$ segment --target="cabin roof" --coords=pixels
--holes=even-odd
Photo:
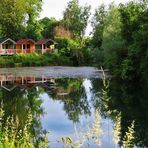
[[[36,45],[48,44],[46,43],[50,42],[53,42],[55,45],[55,42],[51,39],[40,39],[42,40],[38,40],[36,43]]]
[[[15,43],[20,44],[26,44],[30,41],[33,43],[35,43],[35,41],[31,39],[21,39],[19,40]]]
[[[5,38],[7,37],[3,38],[0,38],[0,44],[2,44],[9,40],[10,41],[14,44],[15,44],[17,43],[13,40],[9,38]]]

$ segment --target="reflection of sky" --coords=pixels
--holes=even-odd
[[[41,95],[43,102],[42,106],[43,106],[46,113],[43,117],[42,119],[42,123],[43,129],[47,129],[45,130],[52,132],[49,134],[49,138],[51,142],[52,147],[56,147],[56,141],[61,139],[61,137],[70,137],[74,138],[74,126],[73,122],[68,119],[68,117],[63,109],[63,104],[61,101],[57,100],[56,101],[51,98],[46,94],[45,93]],[[108,119],[104,119],[100,118],[101,122],[101,127],[103,131],[103,135],[101,137],[102,144],[98,147],[105,148],[111,148],[116,147],[113,145],[112,138],[112,126],[113,126],[112,122]],[[78,130],[78,132],[80,128],[84,127],[93,120],[93,117],[86,117],[84,114],[80,119],[80,123],[78,124],[76,124],[76,126]],[[90,91],[91,85],[90,81],[86,79],[85,79],[83,83],[83,87],[84,86],[86,91],[87,97],[90,103],[91,95],[92,95]],[[92,145],[91,148],[95,147],[97,147]]]
[[[72,132],[71,129],[72,121],[68,120],[66,115],[63,109],[63,104],[58,101],[55,101],[50,98],[45,94],[44,94],[40,97],[43,98],[43,106],[45,110],[46,113],[42,119],[42,124],[43,128],[48,130],[50,131],[52,136],[53,136],[53,133],[59,134],[55,136],[64,135],[68,132],[66,131]],[[50,137],[50,139],[53,138],[51,139],[56,140],[52,137]]]

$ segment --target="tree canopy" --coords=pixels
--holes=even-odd
[[[2,0],[0,4],[0,22],[1,36],[12,37],[10,38],[17,39],[21,37],[26,35],[23,33],[27,30],[28,31],[31,25],[32,24],[34,23],[36,18],[41,10],[42,2],[41,0]]]
[[[64,12],[64,16],[62,22],[63,26],[68,30],[72,32],[73,36],[73,38],[79,37],[83,37],[85,33],[86,28],[88,23],[88,19],[90,15],[90,6],[86,6],[82,7],[79,5],[79,1],[77,0],[73,0],[69,2],[67,7],[65,11]]]

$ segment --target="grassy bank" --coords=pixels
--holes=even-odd
[[[47,54],[49,55],[44,55],[36,53],[31,53],[33,54],[18,54],[11,56],[0,56],[0,65],[1,69],[3,67],[15,67],[32,66],[52,66],[50,65],[54,66],[59,65],[59,66],[64,65],[69,65],[69,66],[73,65],[73,64],[69,57],[64,56],[57,53],[49,54],[51,55]]]

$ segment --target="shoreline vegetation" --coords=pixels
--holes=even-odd
[[[67,66],[72,66],[72,61],[67,57],[57,55],[59,54],[54,53],[50,55],[44,55],[36,53],[32,53],[30,54],[18,54],[11,56],[4,56],[0,57],[0,68],[4,68],[17,67],[36,66],[64,66],[62,65]]]

